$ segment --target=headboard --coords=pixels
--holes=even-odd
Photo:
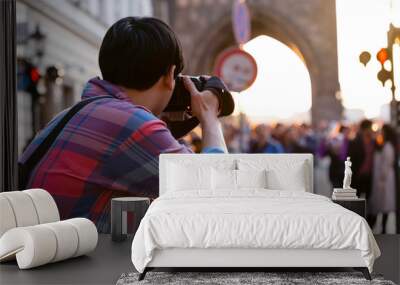
[[[306,191],[312,193],[313,193],[313,154],[161,154],[159,160],[159,195],[164,194],[167,190],[167,178],[168,180],[167,169],[169,163],[189,163],[193,165],[222,164],[229,164],[234,165],[235,169],[237,169],[237,162],[241,161],[245,162],[250,161],[255,161],[272,165],[275,163],[287,163],[289,166],[291,163],[304,162],[305,166]]]

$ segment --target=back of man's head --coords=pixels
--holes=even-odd
[[[183,58],[180,44],[176,36],[169,26],[160,20],[153,18],[126,17],[118,21],[110,27],[103,39],[99,54],[99,64],[103,79],[112,83],[126,88],[138,90],[145,90],[150,88],[159,80],[161,76],[166,75],[172,66],[176,65],[175,77],[183,70]]]

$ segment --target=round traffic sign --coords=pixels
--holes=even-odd
[[[229,90],[237,92],[243,91],[251,86],[254,82],[256,78],[257,74],[257,65],[255,60],[250,54],[243,50],[238,48],[230,48],[223,51],[217,58],[215,64],[214,73],[224,81],[227,86]]]

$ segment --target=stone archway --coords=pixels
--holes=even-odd
[[[274,38],[282,42],[292,49],[303,61],[309,70],[312,87],[312,103],[311,116],[314,126],[321,120],[337,120],[341,118],[342,110],[341,102],[336,98],[335,93],[339,90],[337,60],[335,0],[247,0],[252,16],[252,38],[263,34]],[[216,56],[224,49],[235,44],[231,23],[231,1],[220,0],[212,2],[216,5],[210,5],[210,1],[185,1],[185,5],[180,8],[180,0],[175,2],[175,19],[173,26],[181,39],[186,61],[186,67],[185,72],[189,74],[211,73]]]

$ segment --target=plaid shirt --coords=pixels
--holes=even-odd
[[[134,105],[128,96],[118,87],[98,78],[94,78],[88,82],[82,94],[82,99],[105,95],[110,95],[114,98],[105,98],[92,102],[79,111],[66,125],[50,149],[38,164],[33,171],[28,184],[29,188],[42,188],[48,191],[56,201],[62,219],[77,217],[85,217],[93,221],[100,232],[110,232],[110,199],[119,196],[138,196],[154,198],[158,196],[159,173],[158,168],[158,158],[160,153],[192,153],[190,149],[180,143],[172,136],[165,123],[157,118],[148,110],[141,106]],[[39,133],[23,154],[20,161],[25,161],[67,111],[63,111],[52,120],[43,131]],[[223,152],[217,148],[211,148],[205,152]]]

